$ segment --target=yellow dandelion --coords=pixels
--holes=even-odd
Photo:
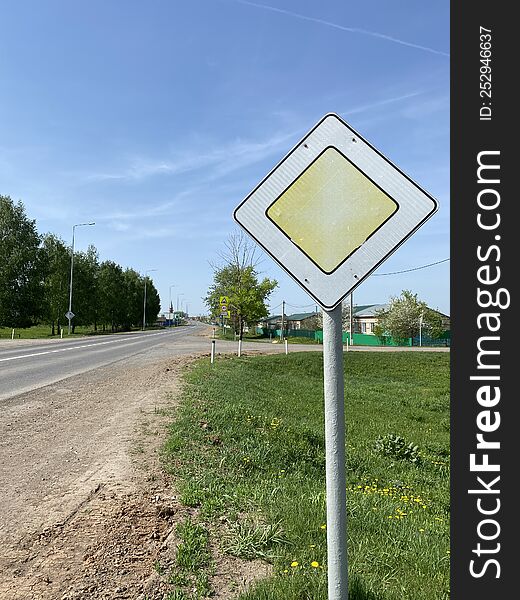
[[[327,529],[326,528],[326,524],[323,524],[319,527],[323,530]]]
[[[311,567],[316,568],[318,568],[319,567],[319,563],[316,561],[312,561],[311,563]]]
[[[299,566],[299,565],[298,561],[294,561],[291,563],[291,567],[294,567],[292,568]]]

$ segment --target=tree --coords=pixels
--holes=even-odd
[[[60,334],[61,322],[65,320],[65,314],[68,309],[70,266],[70,251],[62,240],[53,234],[48,234],[44,236],[42,250],[45,267],[45,273],[43,282],[44,292],[45,317],[51,326],[51,334],[55,336],[55,324],[57,327],[57,333]]]
[[[124,305],[124,319],[123,323],[125,328],[129,329],[133,326],[138,326],[142,324],[143,314],[143,309],[144,281],[138,272],[128,267],[123,273],[125,292],[122,301]]]
[[[342,301],[342,331],[346,332],[350,332],[350,300]],[[314,327],[318,330],[323,330],[323,312],[319,311],[316,315]]]
[[[43,315],[43,264],[40,248],[40,237],[36,229],[35,221],[27,218],[22,202],[14,203],[9,196],[0,196],[0,325],[11,327],[27,327],[38,321]]]
[[[126,320],[126,288],[123,270],[121,266],[112,261],[105,261],[99,266],[98,279],[98,313],[99,321],[103,326],[103,331],[108,325],[113,333],[119,327],[124,325]]]
[[[388,309],[377,312],[378,322],[374,331],[378,336],[386,335],[390,335],[396,339],[401,340],[418,336],[420,328],[422,328],[422,334],[427,333],[432,337],[437,337],[443,333],[442,326],[442,318],[439,313],[429,308],[425,302],[419,300],[417,295],[408,290],[403,290],[400,296],[391,298]]]
[[[214,318],[220,314],[220,297],[225,296],[229,298],[229,309],[233,315],[233,321],[235,332],[242,338],[245,323],[250,325],[269,315],[266,303],[271,293],[279,285],[276,281],[265,278],[260,281],[256,268],[259,262],[256,255],[256,246],[240,231],[230,235],[225,245],[226,249],[220,256],[225,262],[224,266],[214,266],[214,280],[204,300]]]
[[[72,310],[75,314],[72,322],[73,328],[73,332],[76,325],[96,325],[97,321],[98,300],[97,295],[97,281],[99,266],[97,249],[90,244],[86,252],[75,252],[74,257]]]
[[[148,277],[146,277],[146,323],[155,323],[157,317],[160,310],[160,297],[158,292],[154,285],[152,280]],[[144,277],[142,280],[144,289]],[[143,293],[144,296],[144,290]]]

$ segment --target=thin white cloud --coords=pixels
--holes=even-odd
[[[307,21],[316,23],[351,33],[359,34],[374,37],[405,46],[424,51],[434,54],[449,57],[449,53],[425,46],[405,41],[395,37],[388,35],[360,28],[343,26],[339,24],[287,10],[246,0],[231,0],[232,2],[271,11]]]
[[[421,95],[425,93],[425,91],[417,91],[382,100],[352,108],[345,111],[341,114],[348,116],[364,112],[387,105],[396,103],[401,101],[410,99]]]
[[[215,172],[219,175],[224,175],[259,161],[276,152],[287,143],[292,136],[293,132],[287,133],[277,133],[263,141],[246,141],[239,139],[223,145],[208,141],[203,148],[193,148],[183,151],[182,155],[167,159],[160,159],[154,160],[141,157],[135,158],[130,166],[119,171],[91,173],[84,177],[84,182],[90,182],[116,180],[133,180],[138,181],[152,176],[163,175],[177,175],[201,170],[205,170],[211,173]],[[212,147],[209,152],[207,147]]]

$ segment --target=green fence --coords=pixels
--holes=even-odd
[[[291,329],[284,329],[284,337],[301,337],[311,339],[315,339],[315,330]],[[279,329],[274,330],[270,329],[256,327],[256,333],[261,335],[267,338],[272,337],[273,339],[281,337],[281,330]]]
[[[359,346],[390,346],[394,347],[411,346],[420,346],[419,337],[397,340],[389,336],[378,336],[371,334],[354,333],[353,338],[354,345]],[[323,330],[291,330],[284,330],[285,337],[301,337],[310,339],[314,339],[317,343],[323,344]],[[440,338],[431,338],[427,336],[422,336],[421,343],[424,346],[450,346],[450,332],[446,331]],[[281,329],[274,330],[270,329],[256,327],[256,333],[265,337],[275,339],[281,337]],[[343,332],[343,344],[350,343],[350,333]]]
[[[410,338],[403,340],[395,340],[390,336],[383,336],[379,337],[374,335],[354,333],[353,338],[353,344],[360,346],[412,346],[412,339]],[[319,330],[315,332],[315,338],[319,343],[323,343],[323,331]],[[343,344],[351,343],[350,334],[344,331],[343,336]]]

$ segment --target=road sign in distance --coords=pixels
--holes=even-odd
[[[67,311],[67,313],[65,313],[65,317],[69,320],[71,320],[76,315],[71,311]]]
[[[314,127],[240,204],[234,212],[234,219],[325,309],[332,309],[387,258],[437,210],[437,202],[365,140],[337,115],[329,113]]]

